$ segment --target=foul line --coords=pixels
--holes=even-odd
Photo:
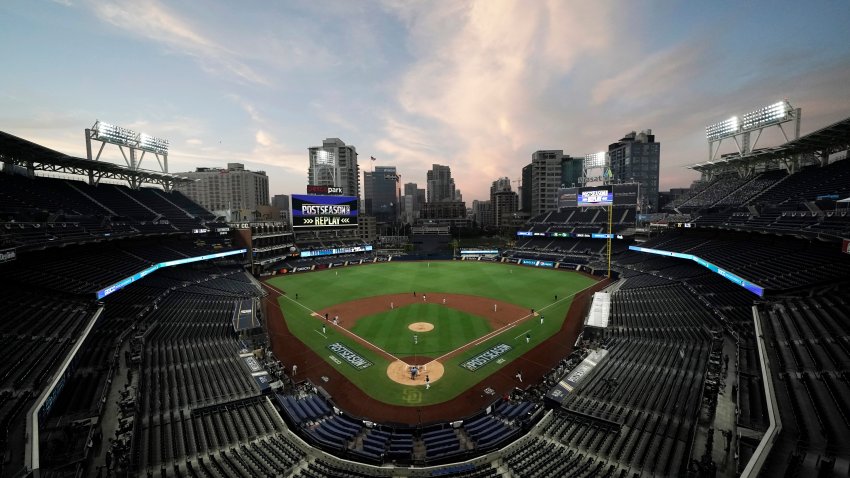
[[[465,348],[472,348],[513,328],[534,315],[529,313],[505,325],[500,328],[459,347],[424,364],[426,366],[431,363],[440,361],[442,359],[450,356]],[[346,329],[338,325],[339,329],[353,337],[357,341],[363,342],[379,352],[384,354],[397,361],[402,361],[397,357],[374,344]],[[535,310],[539,312],[547,309],[565,300],[571,299],[577,295],[597,285],[598,281],[582,289],[540,308]],[[317,317],[323,321],[323,316],[315,311],[285,294],[279,292],[280,296],[284,297],[308,311],[311,312],[311,316]],[[279,289],[274,288],[264,283],[268,287],[279,291]],[[515,340],[525,333],[515,336]]]
[[[397,357],[374,344],[346,329],[338,325],[336,325],[340,330],[351,336],[357,341],[363,342],[379,352],[388,356],[397,361],[402,361]],[[283,295],[283,297],[298,305],[311,313],[311,316],[319,317],[319,320],[324,320],[320,314],[301,303],[293,299],[287,295]],[[330,326],[335,326],[331,322]]]
[[[513,339],[516,340],[526,334],[531,332],[531,329],[528,330],[520,334]]]
[[[435,362],[450,356],[463,349],[468,348],[472,348],[513,328],[530,317],[532,317],[532,314],[527,314],[518,319],[500,328],[459,347],[447,353],[432,360],[432,362]],[[598,281],[570,295],[560,299],[537,310],[542,311],[547,309],[565,300],[570,299],[583,292],[597,285]]]

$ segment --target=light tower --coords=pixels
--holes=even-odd
[[[315,168],[316,180],[317,185],[337,186],[338,172],[336,157],[334,152],[318,149],[311,158],[311,166]]]
[[[604,184],[608,184],[612,179],[609,173],[610,169],[610,158],[607,152],[602,151],[602,152],[587,154],[584,156],[583,169],[583,185],[587,185],[587,183],[600,181]],[[595,176],[591,176],[590,171],[600,170],[602,171]]]
[[[117,145],[129,169],[133,172],[139,172],[146,153],[152,153],[160,166],[160,172],[168,173],[168,150],[169,144],[168,140],[151,136],[144,133],[139,133],[129,129],[102,122],[97,120],[92,128],[85,129],[87,159],[99,161],[106,144]],[[127,178],[130,187],[137,190],[142,183],[140,175],[132,175]],[[92,156],[92,140],[102,143],[95,157]],[[100,177],[95,178],[93,170],[89,170],[89,183],[93,185],[99,182]],[[124,152],[126,147],[129,152]]]
[[[799,138],[800,132],[801,108],[794,108],[786,98],[785,100],[763,107],[739,117],[735,116],[723,121],[707,126],[706,133],[709,149],[709,162],[716,161],[720,146],[724,139],[731,138],[735,143],[741,157],[748,155],[755,149],[758,141],[764,129],[769,127],[776,126],[781,130],[786,142]],[[789,137],[782,125],[794,121],[793,138]],[[751,132],[757,132],[755,139],[750,143]]]

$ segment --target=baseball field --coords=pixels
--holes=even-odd
[[[575,294],[595,284],[593,279],[574,272],[474,261],[392,262],[327,269],[322,271],[279,276],[266,281],[268,285],[281,292],[277,299],[286,326],[292,335],[316,353],[325,363],[302,363],[295,378],[328,379],[311,375],[311,369],[331,367],[371,398],[390,405],[420,407],[449,401],[496,372],[511,367],[512,362],[559,331]]]

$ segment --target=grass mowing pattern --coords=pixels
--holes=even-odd
[[[490,332],[492,328],[485,319],[448,307],[431,303],[415,303],[410,305],[360,319],[352,331],[393,355],[400,357],[421,355],[436,358]],[[407,327],[414,322],[428,322],[434,324],[435,329],[431,331],[415,333]],[[414,344],[413,335],[417,336],[418,342]]]
[[[454,261],[450,262],[391,262],[274,277],[267,282],[288,294],[278,298],[289,329],[337,370],[373,398],[390,404],[416,406],[435,404],[452,399],[468,388],[511,362],[559,330],[571,302],[565,298],[593,284],[593,280],[576,273],[493,263]],[[328,328],[326,337],[321,334],[321,321],[309,316],[311,311],[360,298],[395,293],[412,293],[429,293],[440,292],[476,295],[513,303],[526,308],[545,309],[546,320],[543,325],[533,321],[492,338],[445,362],[446,374],[425,393],[422,387],[404,386],[391,381],[386,376],[387,361],[383,356],[363,346],[342,332]],[[337,340],[374,363],[372,367],[358,371],[346,363],[338,364],[329,359],[328,344]],[[503,363],[492,362],[475,372],[464,370],[459,364],[498,343],[506,343],[514,348],[503,356]],[[532,333],[531,343],[524,343],[526,330]],[[375,337],[361,335],[372,343]],[[299,296],[298,302],[292,300],[297,292]],[[560,301],[554,302],[555,294]]]

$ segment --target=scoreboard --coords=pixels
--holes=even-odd
[[[577,203],[578,207],[593,206],[605,206],[612,205],[614,200],[614,194],[612,190],[608,188],[582,188],[577,196]]]
[[[332,227],[356,227],[358,212],[357,197],[348,196],[292,195],[292,225],[294,229],[306,229]]]

